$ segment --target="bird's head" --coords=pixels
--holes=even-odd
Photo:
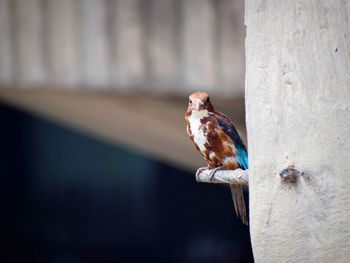
[[[194,93],[189,96],[188,111],[196,110],[197,111],[206,110],[210,112],[214,111],[213,105],[211,104],[209,96],[207,93],[198,91]]]

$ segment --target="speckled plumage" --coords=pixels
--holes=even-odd
[[[189,105],[185,117],[187,124],[187,132],[194,144],[196,148],[201,154],[207,162],[209,168],[213,168],[222,167],[223,169],[232,170],[239,168],[244,169],[248,169],[248,157],[246,148],[242,140],[234,126],[228,117],[220,113],[215,111],[210,101],[208,94],[204,92],[195,92],[189,98]],[[232,195],[237,215],[241,217],[243,223],[247,223],[245,205],[243,197],[243,192],[241,187],[231,186]]]

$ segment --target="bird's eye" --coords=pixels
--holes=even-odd
[[[189,98],[189,103],[192,104],[192,100],[190,99]]]

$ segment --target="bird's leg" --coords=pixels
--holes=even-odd
[[[208,169],[209,169],[208,165],[207,167],[202,167],[198,168],[195,175],[197,183],[198,182],[200,182],[199,178],[199,174]]]
[[[211,170],[210,175],[209,173],[210,177],[209,181],[212,183],[213,183],[212,179],[214,178],[216,172],[225,169],[221,166],[217,167]]]

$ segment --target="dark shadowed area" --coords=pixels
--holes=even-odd
[[[1,159],[1,177],[0,188],[2,214],[1,219],[1,240],[3,251],[0,255],[0,262],[63,262],[67,263],[84,262],[253,262],[249,238],[249,229],[241,223],[235,216],[229,190],[224,187],[196,183],[193,174],[183,171],[129,150],[69,129],[12,108],[2,105],[0,109],[0,118],[3,124],[0,131]]]

